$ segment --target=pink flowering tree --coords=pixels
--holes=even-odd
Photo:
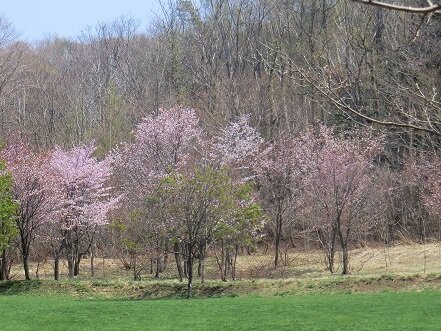
[[[211,141],[209,149],[210,151],[209,156],[213,163],[219,166],[228,166],[232,171],[237,173],[235,177],[239,177],[241,181],[246,181],[252,169],[252,164],[254,160],[258,155],[262,146],[263,141],[256,129],[249,124],[250,119],[250,115],[242,115],[235,121],[231,122],[216,136]]]
[[[159,210],[149,209],[149,202],[147,198],[157,190],[162,178],[173,172],[181,170],[188,166],[201,151],[203,131],[200,126],[195,110],[189,108],[176,107],[169,109],[162,109],[155,115],[147,115],[136,128],[133,142],[124,145],[114,153],[113,157],[115,161],[116,175],[125,195],[125,205],[127,209],[127,215],[136,215],[136,220],[126,220],[139,227],[139,232],[146,232],[141,238],[148,238],[155,249],[156,276],[166,268],[167,255],[169,242],[166,237],[164,230],[164,225],[166,221]],[[173,243],[178,272],[181,278],[183,274],[181,258],[181,248],[178,242]],[[139,246],[146,247],[141,242]]]
[[[410,184],[414,191],[423,208],[429,215],[419,212],[416,217],[420,219],[419,226],[420,239],[425,242],[426,236],[426,220],[427,216],[431,216],[438,221],[438,228],[441,229],[441,158],[439,155],[427,154],[428,155],[423,155],[418,158],[410,158],[406,161],[404,173],[403,177],[407,184]],[[415,203],[416,207],[417,208],[419,204]]]
[[[127,215],[135,215],[135,219],[127,221],[139,227],[138,233],[144,233],[143,238],[147,238],[156,250],[153,254],[156,265],[156,277],[164,269],[167,258],[168,247],[172,245],[180,280],[188,272],[188,254],[185,253],[188,248],[183,240],[171,235],[168,229],[178,226],[175,222],[182,222],[182,220],[176,220],[168,211],[170,207],[169,201],[162,196],[164,181],[172,175],[190,177],[197,171],[207,166],[222,177],[226,172],[238,182],[244,182],[250,174],[251,159],[257,154],[261,140],[256,132],[248,123],[248,116],[240,117],[237,122],[231,123],[214,138],[208,140],[204,135],[194,110],[176,107],[168,110],[162,110],[156,115],[147,115],[137,127],[135,134],[134,141],[123,146],[115,154],[119,180],[126,194]],[[198,247],[199,271],[203,279],[203,266],[207,248],[215,240],[211,240]],[[240,228],[238,223],[235,231],[225,231],[223,238],[226,244],[228,238],[238,239],[238,231],[246,232],[245,227]],[[140,243],[139,247],[147,246]],[[231,255],[227,254],[229,261]]]
[[[439,157],[435,160],[427,165],[427,173],[426,188],[427,190],[424,194],[423,198],[423,202],[430,214],[434,216],[438,221],[438,229],[441,229],[441,158]],[[439,230],[438,233],[441,233]],[[438,238],[439,241],[441,238]]]
[[[425,188],[422,194],[423,202],[429,213],[433,215],[441,221],[441,156],[433,156],[433,157],[429,157],[423,160],[421,169],[421,173],[424,187]]]
[[[57,185],[56,190],[59,200],[54,216],[53,229],[56,233],[52,245],[55,260],[54,275],[58,280],[59,272],[59,263],[60,253],[64,250],[67,257],[69,273],[70,277],[78,275],[81,257],[88,252],[93,241],[95,232],[99,227],[108,223],[108,214],[117,207],[120,198],[113,195],[109,180],[112,174],[110,159],[98,160],[93,156],[96,147],[92,144],[78,147],[65,151],[58,147],[54,150],[50,163],[54,174],[57,178]]]
[[[12,174],[13,180],[13,190],[14,198],[19,204],[18,216],[16,220],[20,238],[20,251],[22,256],[25,278],[30,280],[29,260],[31,249],[37,230],[46,222],[50,220],[50,215],[57,203],[57,197],[55,193],[53,177],[51,175],[50,167],[48,166],[50,155],[46,154],[39,154],[32,151],[26,144],[19,143],[10,145],[1,151],[1,156],[6,162],[7,170]]]
[[[119,174],[120,180],[128,199],[144,198],[147,193],[153,191],[164,176],[184,166],[188,163],[190,156],[196,152],[202,137],[202,131],[195,109],[175,107],[170,109],[160,109],[157,115],[149,115],[143,118],[140,124],[136,127],[134,141],[123,145],[114,154],[116,169]]]
[[[218,239],[213,241],[213,250],[222,280],[227,281],[228,271],[231,271],[231,278],[235,279],[236,264],[239,248],[244,246],[251,247],[255,241],[264,225],[260,205],[256,200],[254,188],[254,181],[256,177],[254,166],[255,160],[258,156],[263,144],[263,140],[257,130],[250,125],[250,115],[243,115],[231,122],[208,142],[208,161],[214,169],[217,169],[219,173],[227,173],[232,179],[236,186],[242,188],[244,196],[247,196],[247,205],[242,214],[236,214],[232,213],[231,219],[224,223],[221,234]],[[201,256],[206,255],[203,252]]]
[[[304,168],[302,165],[304,155],[303,154],[302,144],[296,143],[295,139],[289,136],[282,136],[263,151],[255,161],[255,167],[260,195],[266,211],[270,216],[271,222],[269,231],[273,234],[275,254],[274,255],[274,266],[277,267],[281,258],[280,249],[282,240],[284,236],[284,230],[287,226],[288,217],[294,218],[295,211],[299,206],[299,197],[302,190],[302,181],[304,177]]]
[[[305,166],[307,170],[304,181],[305,197],[309,207],[304,210],[308,213],[312,223],[312,227],[316,232],[324,250],[328,269],[334,273],[334,259],[337,242],[341,249],[343,274],[349,274],[349,250],[354,230],[363,222],[372,221],[373,209],[369,207],[375,192],[376,188],[372,179],[374,168],[374,159],[382,151],[382,140],[368,133],[358,134],[352,133],[346,137],[335,135],[330,128],[320,127],[319,132],[315,133],[311,131],[306,132],[302,140],[311,142],[307,151],[303,153]],[[383,206],[377,204],[376,209],[380,210]]]

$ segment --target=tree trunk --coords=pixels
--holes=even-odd
[[[292,232],[292,228],[290,231],[290,240],[291,246],[294,250],[296,247],[294,239],[294,236]]]
[[[132,264],[133,268],[133,275],[134,281],[140,281],[141,279],[141,274],[142,268],[139,270],[138,271],[137,262],[137,258],[136,253],[131,253]]]
[[[41,262],[39,260],[37,263],[35,274],[35,278],[38,279],[39,279],[39,270]]]
[[[205,279],[205,264],[206,250],[206,246],[204,245],[202,245],[200,249],[200,253],[199,255],[200,257],[199,262],[200,260],[199,274],[201,278],[201,283],[204,283]]]
[[[74,264],[73,257],[69,257],[68,260],[68,276],[69,278],[73,278],[74,276]]]
[[[328,267],[330,272],[333,273],[334,273],[334,267],[335,249],[336,233],[336,229],[333,227],[331,231],[332,231],[330,240],[328,244]]]
[[[26,239],[26,235],[24,231],[20,228],[20,229],[21,249],[23,262],[23,266],[26,280],[30,280],[29,261],[29,244]]]
[[[189,252],[187,252],[187,246],[186,244],[182,244],[182,249],[184,253],[184,264],[183,262],[184,268],[184,274],[187,279],[188,277],[188,256]]]
[[[0,280],[7,280],[8,278],[8,268],[7,263],[6,248],[2,253],[0,271]]]
[[[90,267],[91,277],[94,277],[94,251],[93,246],[91,246],[90,257]]]
[[[347,244],[345,243],[346,244],[342,245],[342,257],[343,269],[342,274],[345,275],[349,274],[350,273],[349,268],[349,256]]]
[[[224,257],[223,268],[224,266],[222,277],[222,281],[226,282],[227,280],[227,272],[229,268],[230,258],[230,251],[228,245],[227,245],[224,250]]]
[[[161,267],[161,259],[160,257],[156,257],[155,260],[155,267],[156,265],[155,272],[155,278],[159,278]]]
[[[59,257],[57,253],[54,257],[54,278],[55,280],[59,280]]]
[[[234,258],[232,262],[232,266],[231,273],[232,279],[233,281],[236,280],[236,268],[237,258],[239,250],[239,246],[237,245],[236,244]]]
[[[278,265],[279,255],[280,244],[282,231],[282,200],[278,197],[277,204],[276,224],[275,235],[275,254],[274,265],[276,269]]]
[[[29,263],[28,259],[29,255],[27,252],[26,254],[24,250],[22,254],[23,261],[23,265],[25,274],[25,278],[26,280],[30,280],[31,278],[30,279]]]
[[[325,256],[326,268],[332,273],[334,273],[334,265],[335,247],[335,243],[337,234],[336,227],[333,225],[331,229],[331,233],[330,234],[326,234],[323,230],[324,229],[319,229],[317,232],[319,240]]]
[[[221,279],[222,281],[226,281],[226,278],[224,270],[225,268],[225,255],[224,242],[221,238],[221,249],[220,256],[217,254],[216,249],[216,245],[213,246],[216,260],[220,273]]]
[[[346,238],[344,238],[344,236],[339,226],[338,235],[339,233],[340,244],[342,251],[342,263],[343,267],[342,274],[346,275],[350,273],[349,266],[349,246],[348,248],[349,229],[346,232]]]
[[[75,249],[75,244],[73,236],[73,231],[75,230],[67,230],[65,239],[66,245],[66,251],[68,266],[68,277],[73,279],[74,275],[75,255],[76,250]]]
[[[81,258],[78,256],[76,256],[74,260],[74,276],[78,276],[80,271],[80,262]]]
[[[174,253],[177,269],[180,282],[182,282],[183,278],[182,261],[181,257],[180,246],[178,242],[175,242],[174,245]]]
[[[187,293],[187,298],[191,298],[192,296],[192,290],[193,270],[193,261],[192,246],[189,242],[188,246],[188,250],[187,263],[188,264],[187,269],[188,276]]]
[[[165,272],[167,270],[169,255],[168,253],[169,249],[169,245],[168,241],[165,241],[165,247],[163,252],[163,256],[162,261],[163,259],[162,268],[161,272]]]

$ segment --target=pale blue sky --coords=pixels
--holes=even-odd
[[[21,39],[32,41],[40,40],[50,35],[56,35],[60,37],[77,37],[88,26],[94,27],[99,22],[109,22],[121,16],[130,16],[140,21],[142,25],[147,26],[151,19],[155,17],[155,13],[161,12],[158,0],[0,0],[0,14],[6,17],[21,34]]]

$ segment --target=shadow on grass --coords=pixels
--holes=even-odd
[[[16,295],[30,292],[41,287],[42,283],[42,281],[38,280],[11,280],[7,281],[1,281],[0,284],[0,295]]]
[[[177,284],[155,284],[143,289],[143,294],[136,299],[161,299],[159,300],[168,299],[187,299],[187,284],[184,282]],[[233,297],[238,296],[237,289],[232,283],[222,283],[218,284],[206,283],[201,284],[197,283],[193,285],[193,298],[197,298],[201,299],[208,298],[212,298]]]

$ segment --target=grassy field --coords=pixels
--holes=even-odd
[[[418,292],[355,294],[337,294],[263,297],[249,296],[231,298],[148,300],[76,299],[69,296],[0,295],[1,318],[0,330],[166,330],[439,330],[441,323],[441,296],[439,292],[429,291]]]
[[[331,275],[323,268],[321,252],[292,252],[287,256],[288,264],[275,270],[272,266],[271,254],[240,255],[238,263],[239,281],[219,282],[216,268],[211,261],[208,266],[208,280],[203,284],[197,279],[194,284],[194,299],[185,300],[186,284],[176,280],[173,273],[162,275],[162,279],[155,279],[150,275],[143,275],[143,281],[133,281],[129,273],[125,274],[117,260],[102,260],[102,268],[98,262],[95,277],[89,277],[85,260],[83,266],[84,273],[76,279],[68,279],[64,276],[59,282],[50,279],[51,267],[49,262],[41,267],[40,280],[23,281],[19,264],[14,267],[14,280],[0,283],[0,330],[347,330],[440,330],[441,320],[441,253],[438,244],[424,245],[406,245],[384,248],[374,248],[354,250],[351,258],[352,276]]]

